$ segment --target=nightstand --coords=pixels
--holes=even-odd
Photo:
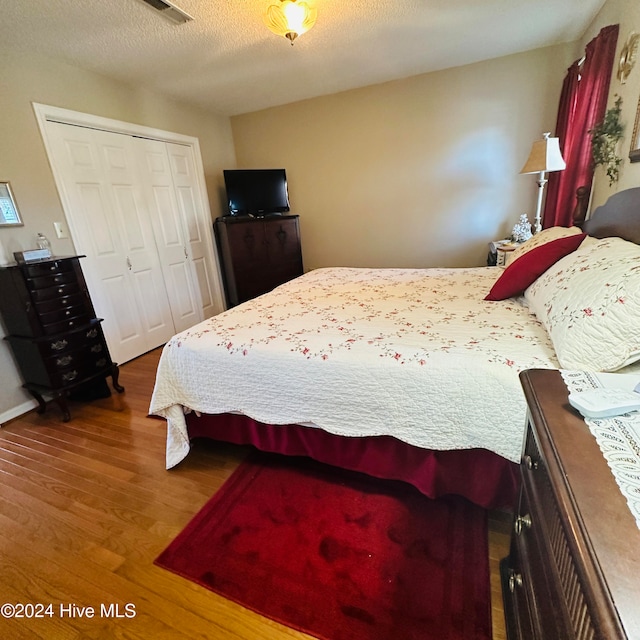
[[[496,266],[506,266],[509,254],[521,245],[518,243],[507,243],[509,244],[504,244],[497,247],[496,256]]]
[[[506,256],[515,249],[521,245],[508,239],[503,240],[495,241],[489,243],[489,253],[487,259],[487,266],[506,266]]]

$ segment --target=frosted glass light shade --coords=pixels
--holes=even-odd
[[[543,139],[534,142],[529,156],[526,162],[520,173],[524,174],[546,172],[564,170],[566,165],[559,148],[559,139],[549,137],[551,133],[545,133]]]
[[[312,28],[316,22],[317,14],[316,9],[311,7],[308,3],[301,0],[279,0],[268,7],[265,14],[264,19],[266,26],[275,34],[285,37],[290,40],[292,45],[295,39]]]

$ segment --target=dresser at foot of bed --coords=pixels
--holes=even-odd
[[[520,375],[528,405],[528,421],[521,467],[522,487],[513,525],[510,553],[501,563],[501,571],[508,636],[510,640],[523,638],[577,640],[632,638],[640,637],[640,530],[596,442],[584,421],[568,404],[566,387],[559,372],[550,370],[529,370]]]

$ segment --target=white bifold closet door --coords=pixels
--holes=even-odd
[[[150,212],[154,233],[166,284],[169,291],[174,322],[177,332],[189,327],[197,321],[198,307],[206,318],[222,310],[217,307],[214,294],[215,285],[210,276],[216,272],[216,266],[211,259],[210,238],[203,225],[211,220],[200,211],[193,150],[185,145],[140,138],[135,138],[136,164],[143,171],[142,182]]]
[[[104,318],[103,328],[113,360],[122,363],[163,344],[174,334],[195,324],[215,312],[214,293],[210,275],[215,268],[203,244],[208,238],[202,232],[203,218],[198,208],[197,187],[194,174],[193,150],[189,146],[139,138],[133,136],[55,122],[46,122],[49,150],[76,250],[85,256],[83,269],[98,317]]]

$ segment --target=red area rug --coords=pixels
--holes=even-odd
[[[407,484],[383,481],[302,459],[256,454],[242,464],[155,562],[157,564],[265,616],[319,638],[330,640],[427,640],[483,640],[492,638],[486,512],[461,498],[428,499]]]

